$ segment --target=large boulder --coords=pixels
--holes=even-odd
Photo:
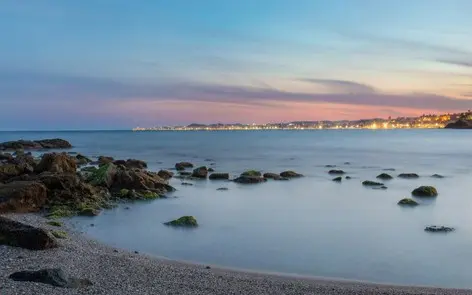
[[[11,163],[8,163],[4,164],[0,164],[0,181],[5,181],[11,178],[19,176],[25,173],[25,167],[15,164]]]
[[[166,170],[161,170],[158,172],[158,176],[165,180],[167,180],[173,177],[174,175],[174,173],[170,171]]]
[[[119,160],[112,162],[116,165],[122,165],[127,167],[128,168],[132,169],[134,168],[139,169],[143,169],[147,168],[147,163],[141,160],[133,159],[129,159],[127,160]]]
[[[71,148],[72,146],[68,141],[61,139],[48,139],[32,141],[30,140],[24,140],[12,141],[0,143],[0,150],[15,150],[38,149],[56,149]]]
[[[261,183],[267,181],[267,179],[261,176],[247,176],[241,175],[241,176],[233,180],[234,182],[242,184],[254,184]]]
[[[303,175],[295,172],[293,171],[284,171],[280,173],[280,176],[286,178],[294,178],[303,177]]]
[[[164,194],[175,189],[169,185],[168,185],[167,181],[160,177],[156,174],[158,173],[141,170],[122,169],[118,168],[115,176],[112,183],[111,188],[113,190],[122,190],[120,189],[136,190],[137,192],[144,191],[150,191],[155,192],[159,194]]]
[[[210,173],[209,179],[212,180],[228,180],[229,178],[229,173],[212,173],[211,175]]]
[[[33,212],[37,211],[46,203],[47,197],[47,189],[43,184],[32,181],[16,181],[5,184],[0,184],[0,213],[13,212]]]
[[[81,279],[70,277],[61,269],[57,268],[51,269],[43,269],[36,271],[21,271],[13,273],[8,277],[11,279],[17,281],[24,281],[42,283],[51,285],[56,287],[69,288],[78,288],[85,287],[93,285],[91,281],[87,279]]]
[[[165,222],[164,224],[169,226],[184,227],[197,227],[198,225],[197,220],[192,216],[183,216],[179,218],[168,222]]]
[[[206,166],[202,166],[193,170],[192,177],[198,178],[202,178],[202,179],[206,178],[208,174],[208,170]]]
[[[47,153],[49,154],[44,154],[41,160],[35,169],[36,173],[46,172],[61,173],[76,173],[77,167],[76,160],[72,157],[65,153]]]
[[[380,174],[375,178],[379,179],[384,180],[390,180],[394,178],[390,175],[386,173],[382,173]]]
[[[117,172],[117,166],[110,162],[109,163],[101,165],[99,168],[93,171],[90,171],[91,173],[88,177],[87,181],[91,184],[95,186],[101,186],[109,188],[111,187],[114,181],[115,176]]]
[[[175,168],[177,171],[181,171],[186,169],[187,168],[192,168],[195,166],[192,163],[188,162],[180,162],[175,164]]]
[[[438,193],[435,187],[431,186],[420,186],[412,191],[412,195],[414,196],[421,197],[435,197],[439,194]]]
[[[42,229],[34,227],[0,216],[0,244],[24,248],[32,250],[41,250],[58,247],[58,245],[56,241],[52,235],[48,232]]]

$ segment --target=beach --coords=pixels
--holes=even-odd
[[[126,250],[113,248],[100,243],[68,227],[66,223],[61,229],[67,231],[67,238],[60,240],[60,247],[41,251],[35,251],[0,245],[0,294],[5,295],[28,294],[148,294],[334,294],[472,294],[470,290],[428,288],[424,287],[408,287],[322,279],[284,275],[277,275],[226,269],[182,262],[152,257]],[[69,275],[79,278],[86,278],[93,282],[92,286],[78,289],[60,288],[40,283],[14,281],[8,278],[12,272],[24,270],[34,270],[60,267]],[[37,214],[7,214],[6,217],[28,224],[45,228],[51,230],[56,228],[46,224],[48,220]]]

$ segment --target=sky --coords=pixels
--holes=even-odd
[[[47,0],[3,0],[0,6],[0,130],[115,129],[196,123],[261,123],[303,120],[328,120],[407,116],[434,113],[462,111],[472,108],[472,3],[468,0],[154,0],[83,0],[79,1]]]

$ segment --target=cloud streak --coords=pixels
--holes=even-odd
[[[331,79],[321,79],[303,78],[305,79],[300,79],[300,81],[312,83],[328,87],[335,92],[348,93],[359,93],[357,94],[366,93],[372,93],[376,92],[376,89],[370,85],[359,83],[352,81],[341,80]]]

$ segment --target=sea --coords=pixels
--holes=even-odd
[[[71,141],[74,151],[93,157],[104,155],[120,159],[136,158],[146,161],[150,170],[173,169],[176,162],[185,161],[214,168],[216,172],[228,172],[233,178],[248,169],[278,173],[289,169],[301,173],[306,177],[287,181],[268,181],[262,184],[244,185],[228,181],[184,180],[194,185],[182,185],[180,178],[169,181],[177,190],[163,199],[122,204],[95,217],[76,217],[71,220],[76,229],[95,239],[112,246],[166,258],[239,269],[406,285],[418,285],[463,288],[472,288],[472,132],[465,130],[448,130],[442,129],[414,130],[403,130],[194,131],[171,132],[91,131],[57,132],[0,132],[0,141],[23,139],[61,138]],[[411,196],[411,190],[422,185],[434,185],[440,194],[434,199],[419,199],[420,206],[407,208],[396,205],[400,199]],[[192,229],[181,229],[164,226],[165,222],[186,215],[193,215],[200,227]],[[385,190],[372,189],[361,184],[365,180],[376,180],[376,175],[386,172],[395,177],[383,183],[389,188]],[[455,231],[448,233],[431,233],[423,230],[428,225],[442,225],[454,227]],[[343,169],[350,178],[339,183],[332,181],[333,176],[328,174],[329,169]],[[419,179],[402,179],[395,176],[401,173],[418,173]],[[443,175],[442,179],[432,178],[433,173]],[[224,186],[228,191],[216,190]]]

